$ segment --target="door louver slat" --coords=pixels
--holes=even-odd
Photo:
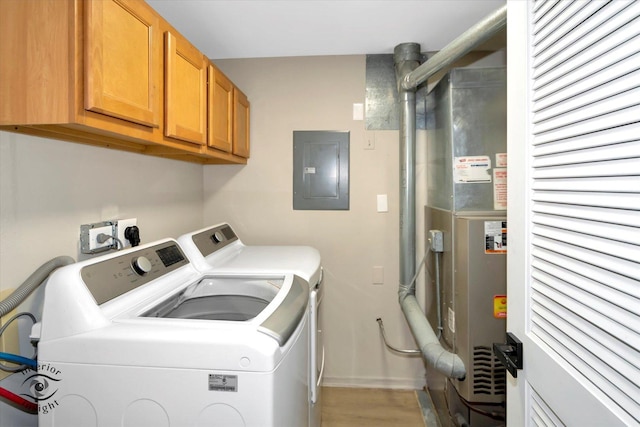
[[[566,15],[567,8],[575,12],[579,7],[580,5],[573,1],[561,1],[553,2],[549,2],[539,2],[538,4],[545,6],[539,15],[540,16],[536,21],[536,27],[534,43],[536,45],[540,45],[549,35],[555,26],[564,21],[568,18],[561,18]]]
[[[567,2],[562,2],[559,0],[550,0],[548,1],[538,1],[534,3],[534,10],[536,13],[536,22],[538,22],[547,15],[547,13],[559,4],[564,3],[569,3]]]
[[[640,55],[634,55],[619,64],[620,71],[613,67],[598,71],[598,73],[617,74],[613,80],[608,75],[606,81],[585,81],[571,85],[568,89],[556,91],[554,95],[550,96],[542,102],[536,103],[536,119],[538,123],[558,117],[569,112],[576,112],[580,109],[584,110],[589,107],[598,107],[597,103],[602,102],[615,95],[619,96],[634,90],[639,87],[640,72],[636,68],[629,72],[630,67],[635,67]],[[640,36],[637,40],[640,44]]]
[[[576,247],[565,242],[563,242],[538,236],[533,238],[534,252],[538,247],[551,250],[559,254],[564,254],[573,258],[583,260],[587,265],[584,266],[584,271],[590,272],[595,267],[626,277],[633,279],[636,281],[640,280],[640,273],[635,262],[621,259],[603,252]],[[620,290],[630,295],[637,295],[637,284],[628,287],[626,283],[620,283],[615,281],[615,274],[607,282],[607,286]]]
[[[546,57],[554,55],[558,45],[563,45],[565,39],[570,41],[576,33],[576,27],[584,25],[596,11],[606,5],[606,2],[599,0],[594,1],[577,1],[573,2],[559,14],[555,17],[554,22],[550,21],[550,25],[536,34],[534,41],[535,47],[534,51],[535,59],[534,65],[539,72],[543,67],[539,64],[545,61]]]
[[[622,144],[616,144],[597,147],[577,151],[563,152],[553,155],[543,157],[539,157],[534,160],[534,167],[538,168],[562,166],[575,164],[616,160],[623,159],[633,158],[634,153],[640,153],[640,140]],[[630,174],[635,176],[637,172]]]
[[[560,216],[591,220],[600,220],[605,217],[609,223],[614,224],[626,225],[636,227],[640,227],[640,216],[631,210],[603,208],[591,206],[579,206],[568,204],[548,204],[540,202],[536,206],[536,213],[545,213]],[[541,189],[545,189],[543,186]]]
[[[546,155],[558,153],[569,153],[584,149],[610,145],[638,140],[640,133],[640,120],[624,126],[616,127],[609,127],[591,133],[581,134],[575,136],[553,141],[553,144],[545,144],[541,142],[534,146],[533,153],[537,162]]]
[[[557,110],[553,111],[554,117],[537,123],[534,127],[534,133],[542,133],[552,131],[566,127],[578,125],[582,126],[591,119],[596,119],[604,115],[626,109],[631,109],[631,112],[640,105],[640,88],[634,87],[635,88],[601,99],[595,99],[582,105],[574,106],[561,105]]]
[[[579,205],[587,207],[593,206],[606,208],[640,210],[640,199],[637,192],[631,191],[625,192],[621,191],[606,193],[579,193],[568,191],[538,191],[534,193],[535,201],[542,202]]]
[[[605,52],[607,57],[616,46],[623,44],[629,39],[638,34],[634,27],[635,20],[630,20],[624,15],[617,14],[627,7],[637,7],[628,2],[622,1],[615,1],[610,3],[597,15],[593,15],[580,24],[579,31],[574,31],[565,39],[555,40],[556,44],[541,56],[535,75],[537,81],[534,89],[539,89],[553,81],[558,80],[563,81],[567,79],[583,77],[579,67],[587,66],[593,62],[599,60]],[[597,65],[601,67],[604,62],[612,63],[615,61],[599,61]],[[593,3],[590,11],[596,10],[596,2],[588,2]],[[564,72],[571,75],[565,77]]]
[[[640,315],[640,306],[636,298],[631,297],[634,287],[633,279],[615,274],[610,271],[598,268],[590,268],[590,277],[585,277],[580,274],[584,271],[585,267],[582,261],[568,256],[545,249],[536,248],[534,255],[538,261],[546,262],[548,267],[552,271],[559,271],[556,269],[561,268],[565,270],[567,275],[572,275],[571,283],[577,288],[594,295],[598,295],[601,299],[619,307],[637,316]],[[617,289],[611,288],[607,284],[613,274],[618,282],[624,284]],[[554,264],[560,262],[561,264]]]
[[[582,234],[597,238],[604,236],[608,240],[633,244],[640,239],[640,229],[633,227],[629,227],[596,220],[585,220],[545,214],[535,214],[536,224],[565,231]]]
[[[593,133],[633,124],[638,122],[640,117],[638,114],[638,104],[631,107],[620,110],[613,110],[598,116],[593,117],[588,120],[579,121],[574,123],[565,124],[563,127],[552,129],[547,132],[534,135],[533,143],[537,145],[559,141],[570,138],[584,136]],[[636,135],[627,134],[630,139]]]
[[[552,426],[557,427],[564,427],[565,425],[537,393],[537,392],[529,386],[528,391],[532,399],[532,404],[531,408],[532,412],[531,416],[531,420],[534,426],[539,426],[548,427]]]
[[[605,61],[599,58],[595,59],[586,66],[579,68],[560,76],[551,83],[546,85],[538,90],[535,107],[537,111],[541,110],[576,95],[596,88],[610,81],[622,78],[637,69],[638,54],[629,56],[624,44],[614,48],[607,54],[617,56],[614,61]],[[640,36],[636,36],[625,43],[639,42]]]

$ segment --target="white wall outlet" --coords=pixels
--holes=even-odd
[[[106,225],[103,227],[96,227],[89,230],[89,250],[93,251],[97,249],[106,248],[110,248],[115,243],[112,239],[108,239],[100,243],[98,240],[98,234],[104,234],[108,236],[113,236],[113,225]]]
[[[132,246],[130,241],[125,237],[125,231],[127,227],[136,226],[137,224],[137,218],[132,218],[128,219],[124,219],[116,221],[116,230],[118,239],[122,242],[123,248],[130,247]]]
[[[367,150],[374,150],[375,148],[375,132],[373,131],[367,131],[365,134],[365,144],[364,149]]]
[[[105,221],[103,222],[88,224],[83,224],[80,228],[80,245],[81,253],[86,254],[93,254],[106,251],[112,248],[116,249],[117,245],[113,239],[106,239],[101,242],[98,241],[98,235],[103,234],[107,236],[114,236],[115,231],[114,228],[114,223],[110,221]]]
[[[106,226],[96,227],[89,229],[89,250],[94,251],[97,249],[107,248],[111,248],[116,242],[112,239],[108,239],[103,242],[102,243],[98,242],[97,236],[100,234],[104,234],[108,236],[113,236],[113,225],[108,225]]]

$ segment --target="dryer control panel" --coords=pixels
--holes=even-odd
[[[101,304],[126,293],[140,286],[158,278],[180,267],[189,263],[182,250],[174,240],[134,251],[129,251],[125,254],[86,266],[81,269],[81,277],[98,304]]]
[[[216,251],[239,239],[229,224],[224,224],[219,226],[213,227],[192,236],[192,238],[194,243],[200,252],[205,258]]]

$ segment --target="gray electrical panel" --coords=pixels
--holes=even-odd
[[[293,209],[298,210],[349,210],[349,131],[293,131],[293,137],[294,146],[293,153]]]

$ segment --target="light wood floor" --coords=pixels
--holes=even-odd
[[[322,392],[322,427],[425,427],[420,407],[414,391],[379,389],[347,388],[323,387]]]

